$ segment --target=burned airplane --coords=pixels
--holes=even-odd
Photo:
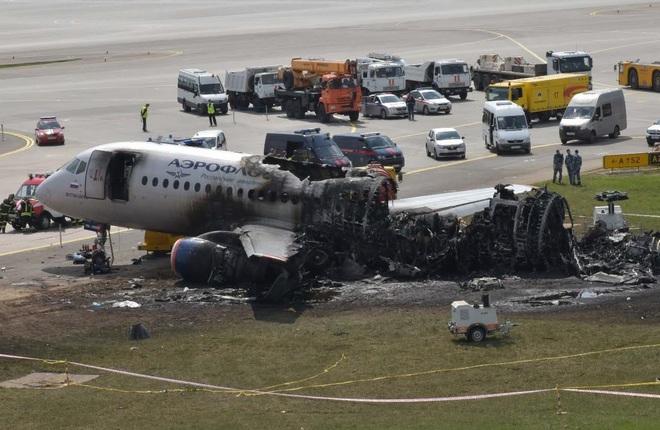
[[[126,142],[101,145],[84,151],[42,183],[36,192],[40,201],[68,215],[101,223],[185,235],[172,248],[171,263],[174,271],[186,280],[197,282],[230,283],[247,280],[268,284],[273,295],[280,295],[305,272],[315,273],[345,258],[354,258],[370,266],[389,264],[415,265],[433,275],[451,267],[472,268],[501,263],[536,268],[563,263],[570,259],[572,237],[563,227],[566,205],[562,196],[524,186],[499,186],[494,199],[492,188],[434,195],[391,201],[391,183],[384,176],[342,174],[310,175],[308,166],[239,153],[143,142]],[[468,215],[479,221],[465,226],[458,218]],[[526,198],[517,196],[532,191]]]

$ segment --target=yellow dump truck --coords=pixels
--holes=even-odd
[[[628,61],[618,62],[617,68],[618,72],[618,81],[619,85],[628,86],[633,89],[651,89],[657,92],[660,92],[660,62],[648,63],[639,63]]]
[[[534,116],[545,122],[551,117],[561,116],[574,95],[591,89],[591,77],[586,74],[573,73],[575,74],[560,74],[519,79],[500,82],[490,85],[485,92],[487,101],[509,100],[521,106],[530,121]]]

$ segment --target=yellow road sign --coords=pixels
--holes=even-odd
[[[631,154],[625,154],[607,155],[603,156],[603,168],[609,169],[624,168],[631,168],[649,166],[649,153],[633,153]]]

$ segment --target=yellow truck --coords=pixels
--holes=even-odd
[[[152,231],[145,231],[144,236],[144,242],[139,243],[137,249],[158,254],[162,254],[170,252],[175,242],[184,236],[182,236]]]
[[[487,101],[509,100],[521,106],[525,112],[529,123],[532,117],[537,117],[541,121],[547,121],[552,116],[556,117],[561,116],[568,105],[572,97],[576,94],[587,91],[591,88],[591,77],[587,74],[576,73],[570,74],[566,73],[504,81],[490,85],[485,92]]]
[[[628,61],[622,61],[617,64],[618,76],[618,81],[619,85],[628,86],[633,89],[652,89],[653,91],[660,92],[660,62],[648,63],[639,63]]]

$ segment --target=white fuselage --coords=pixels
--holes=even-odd
[[[59,211],[71,216],[101,223],[179,234],[198,234],[213,228],[229,228],[235,223],[257,218],[263,223],[292,228],[300,217],[302,181],[290,172],[281,170],[275,165],[262,165],[260,156],[224,151],[210,151],[206,149],[146,142],[123,142],[98,146],[81,153],[76,158],[88,166],[78,175],[65,168],[59,170],[40,185],[36,193],[41,201]]]

